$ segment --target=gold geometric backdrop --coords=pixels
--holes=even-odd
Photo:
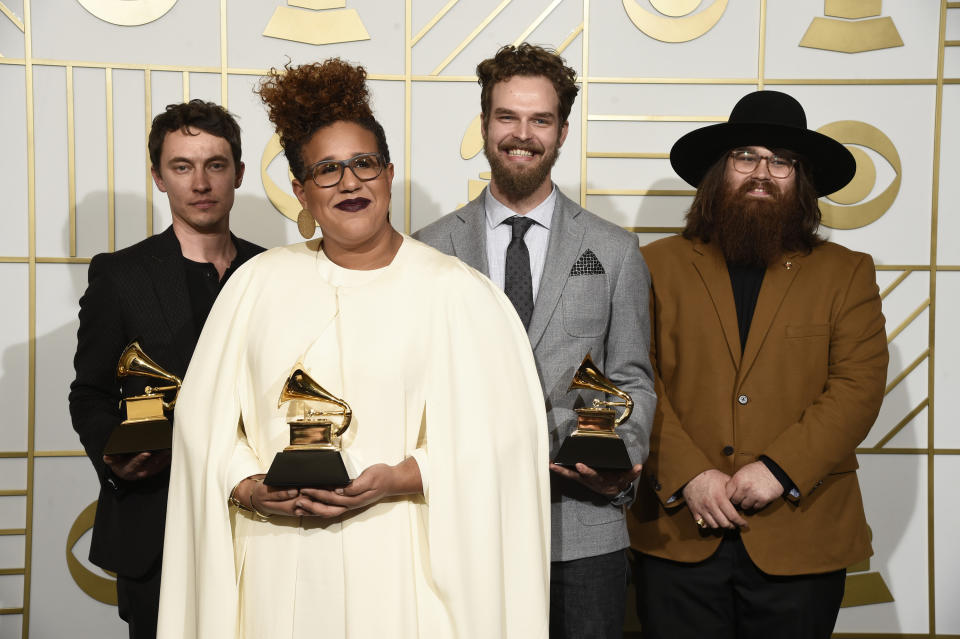
[[[860,477],[876,555],[850,570],[836,634],[849,637],[960,637],[960,546],[953,540],[960,523],[956,494],[960,474],[960,228],[960,2],[877,0],[393,0],[0,0],[0,193],[0,279],[5,307],[0,316],[0,407],[0,637],[127,636],[116,614],[113,578],[87,561],[98,482],[70,424],[66,399],[76,341],[78,300],[85,287],[87,263],[95,253],[120,249],[164,229],[171,221],[166,199],[151,183],[145,141],[152,116],[169,103],[197,97],[223,103],[240,118],[247,172],[231,217],[235,232],[266,247],[298,241],[288,167],[253,88],[266,69],[338,56],[367,66],[376,113],[386,129],[396,167],[391,218],[400,231],[414,231],[475,197],[490,180],[481,146],[475,65],[504,44],[528,41],[556,48],[577,71],[581,89],[554,177],[561,190],[597,214],[636,233],[642,245],[679,229],[693,190],[671,171],[667,153],[678,136],[707,123],[722,122],[742,94],[770,87],[796,95],[807,111],[808,125],[846,144],[857,160],[857,174],[851,185],[821,201],[826,236],[875,257],[891,352],[886,395],[879,419],[859,450]]]

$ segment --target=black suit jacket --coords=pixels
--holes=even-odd
[[[69,404],[73,426],[96,470],[101,486],[89,558],[96,565],[128,577],[139,577],[151,569],[162,553],[169,470],[144,480],[126,482],[115,476],[102,460],[103,450],[112,430],[123,420],[120,398],[141,393],[150,380],[131,376],[120,382],[115,377],[117,361],[124,347],[137,338],[146,353],[164,369],[183,378],[198,338],[193,318],[179,242],[170,227],[166,231],[115,253],[98,254],[90,261],[87,290],[80,301],[78,343],[74,364],[77,378],[71,385]],[[240,264],[265,249],[234,237],[238,252],[234,265]]]

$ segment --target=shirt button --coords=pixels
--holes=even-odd
[[[725,456],[730,456],[734,453],[734,449],[733,447],[728,445],[723,448],[722,451]]]
[[[740,394],[737,399],[738,403],[742,405],[746,405],[748,403],[749,399],[747,395],[743,394]]]

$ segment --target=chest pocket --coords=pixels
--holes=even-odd
[[[598,337],[605,333],[609,319],[609,309],[610,303],[606,275],[581,275],[567,278],[561,297],[561,305],[563,328],[568,335],[575,337]]]

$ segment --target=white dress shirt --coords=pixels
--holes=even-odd
[[[484,200],[487,224],[486,229],[486,244],[488,271],[489,278],[502,290],[505,285],[505,267],[506,251],[512,237],[512,226],[503,222],[509,218],[518,214],[496,199],[488,187]],[[555,186],[547,198],[525,216],[534,221],[524,236],[524,241],[529,251],[533,299],[536,300],[547,252],[551,222],[557,198],[557,191]]]

